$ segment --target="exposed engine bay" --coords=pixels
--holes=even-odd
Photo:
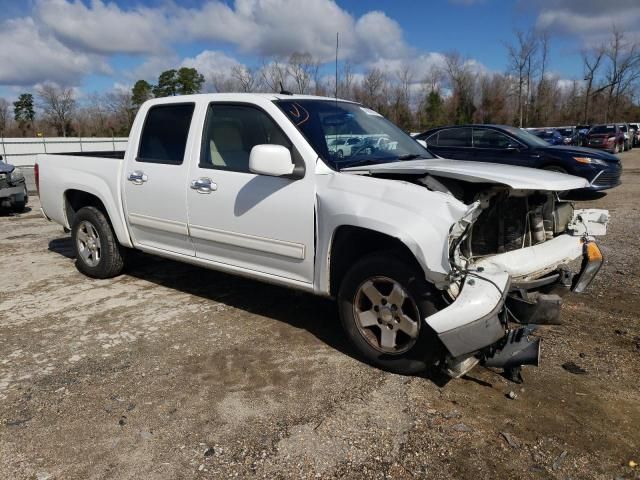
[[[566,231],[573,216],[574,208],[570,202],[560,200],[555,193],[543,192],[512,192],[497,187],[488,191],[484,191],[477,196],[482,212],[474,223],[467,237],[460,247],[463,255],[469,259],[506,252],[543,243]]]

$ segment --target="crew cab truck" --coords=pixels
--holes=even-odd
[[[557,192],[587,187],[586,180],[565,174],[497,164],[439,159],[375,111],[351,102],[328,98],[282,94],[207,94],[150,100],[141,107],[133,124],[126,152],[108,157],[68,155],[39,155],[36,170],[43,214],[71,231],[77,268],[90,277],[107,278],[123,273],[129,248],[337,299],[344,331],[359,354],[374,366],[409,375],[436,364],[456,378],[479,363],[508,368],[538,363],[538,339],[530,337],[531,324],[556,323],[563,293],[584,291],[603,261],[593,236],[605,233],[609,213],[599,210],[574,210],[573,205],[560,199]],[[387,137],[384,148],[373,145],[339,156],[327,145],[344,136],[355,138]]]

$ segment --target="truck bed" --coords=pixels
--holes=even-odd
[[[39,169],[39,190],[43,212],[48,218],[57,222],[68,228],[71,228],[67,204],[68,193],[75,190],[85,192],[98,198],[105,208],[111,220],[116,234],[123,245],[130,246],[130,241],[123,216],[121,188],[120,182],[123,177],[124,159],[124,152],[77,152],[61,154],[38,154],[36,162]]]

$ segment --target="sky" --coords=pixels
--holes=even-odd
[[[416,81],[447,52],[457,51],[477,65],[478,71],[505,72],[507,67],[506,43],[512,41],[515,29],[546,29],[552,36],[549,70],[562,79],[579,79],[582,75],[580,51],[601,42],[614,25],[628,35],[640,37],[640,0],[511,0],[433,0],[429,1],[389,0],[75,0],[0,0],[0,96],[11,99],[46,82],[75,87],[80,95],[129,88],[138,78],[154,82],[161,71],[182,66],[194,66],[207,77],[217,73],[228,73],[236,65],[259,66],[268,57],[287,56],[295,51],[307,52],[324,61],[327,75],[333,70],[336,31],[340,33],[340,59],[354,64],[361,71],[374,66],[388,70],[404,64],[411,65]]]

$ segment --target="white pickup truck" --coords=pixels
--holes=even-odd
[[[607,211],[576,210],[556,193],[586,187],[586,180],[564,174],[505,165],[435,158],[430,152],[376,112],[350,101],[284,94],[207,94],[150,100],[143,105],[133,123],[126,152],[110,156],[38,155],[36,174],[44,216],[71,230],[77,268],[90,277],[107,278],[123,273],[128,249],[135,249],[184,262],[257,279],[337,299],[344,331],[357,351],[369,363],[394,372],[413,374],[435,364],[456,378],[478,363],[517,370],[521,364],[537,364],[539,340],[529,336],[532,324],[557,323],[563,293],[583,291],[597,273],[603,258],[592,236],[606,233]],[[388,138],[383,146],[363,141],[363,147],[339,156],[328,146],[333,138]]]

